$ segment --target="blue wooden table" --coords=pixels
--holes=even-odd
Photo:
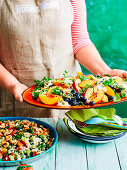
[[[57,144],[55,148],[46,154],[41,159],[31,163],[28,163],[34,167],[34,170],[127,170],[127,135],[121,138],[109,143],[103,144],[93,144],[87,143],[79,139],[75,136],[73,135],[69,132],[64,124],[62,119],[57,121],[57,123],[52,119],[39,119],[48,123],[54,127],[55,127],[58,133],[59,139]],[[16,170],[16,167],[0,167],[0,170]]]

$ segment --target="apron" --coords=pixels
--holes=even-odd
[[[35,84],[33,79],[37,79],[41,80],[45,76],[51,78],[58,78],[62,76],[65,69],[72,75],[76,75],[77,71],[81,71],[79,64],[75,59],[73,53],[72,41],[71,30],[71,25],[73,22],[73,16],[74,18],[73,9],[70,0],[15,0],[1,0],[0,5],[0,61],[6,69],[18,79],[22,83],[29,87]],[[9,94],[6,90],[0,88],[0,110],[1,116],[16,116],[39,117],[62,117],[62,113],[58,113],[60,111],[38,108],[25,103],[21,103],[15,100],[13,96]]]

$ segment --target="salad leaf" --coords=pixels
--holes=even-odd
[[[110,79],[105,81],[104,80],[104,85],[110,86],[108,85],[114,85],[114,82],[111,76]]]
[[[35,98],[39,97],[40,92],[32,92],[32,97]]]
[[[82,81],[88,79],[86,77],[79,75],[79,79]]]
[[[123,89],[121,92],[121,97],[126,97],[127,95],[127,94]]]
[[[121,98],[119,94],[116,94],[113,99],[113,102],[117,102],[120,101]]]
[[[62,90],[61,90],[57,87],[52,89],[52,94],[56,94],[59,95],[63,93]]]
[[[52,79],[44,77],[42,80],[43,84],[46,84]]]

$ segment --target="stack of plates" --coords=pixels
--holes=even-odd
[[[121,133],[114,136],[101,136],[103,137],[99,136],[94,136],[88,135],[83,133],[77,129],[75,124],[69,119],[68,118],[66,122],[64,118],[64,122],[67,127],[71,133],[83,140],[91,143],[105,143],[113,141],[115,139],[119,138],[123,136],[127,133],[127,131],[125,132],[121,132]]]

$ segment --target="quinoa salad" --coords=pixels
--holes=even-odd
[[[24,159],[32,157],[42,153],[51,147],[53,143],[52,132],[48,129],[34,122],[26,120],[17,120],[13,121],[7,120],[0,120],[0,161],[12,161]]]

